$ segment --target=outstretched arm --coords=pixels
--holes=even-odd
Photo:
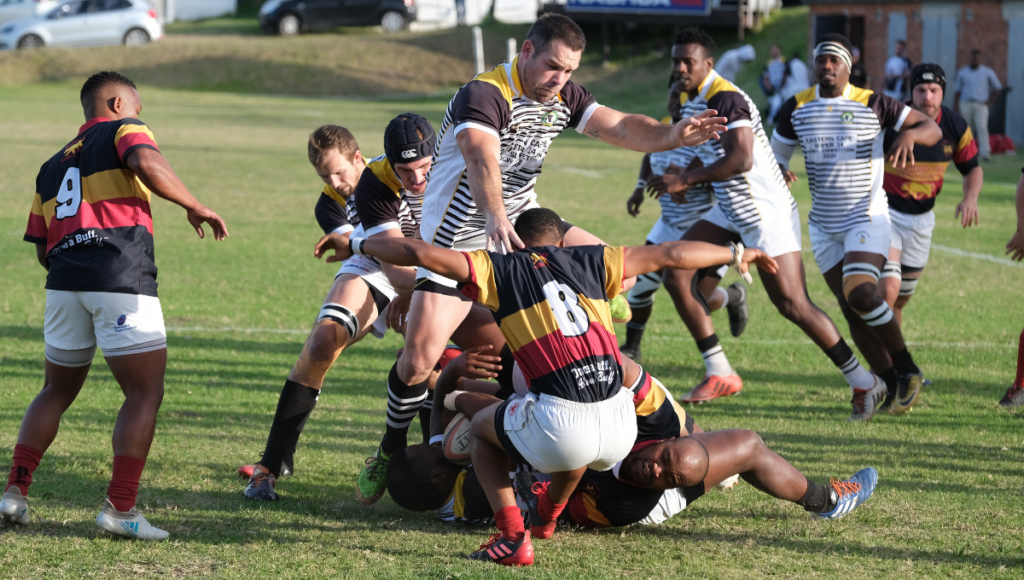
[[[164,156],[155,150],[147,148],[138,148],[129,155],[126,161],[128,168],[156,195],[180,206],[186,210],[189,223],[193,226],[201,239],[205,237],[202,223],[208,223],[212,229],[215,239],[222,240],[229,236],[224,220],[214,212],[199,202],[187,189],[177,176]]]
[[[631,277],[668,268],[691,270],[731,263],[734,258],[732,250],[728,247],[701,242],[685,241],[675,241],[656,245],[629,247],[624,248],[624,277]],[[772,274],[777,273],[778,265],[771,257],[759,250],[746,248],[740,258],[740,272],[747,272],[750,262],[756,263],[760,269]]]
[[[894,167],[906,167],[908,161],[912,167],[915,163],[913,152],[914,144],[919,144],[930,147],[942,139],[942,131],[933,120],[922,112],[911,109],[903,123],[903,127],[890,149],[888,159]]]
[[[966,228],[972,225],[977,225],[979,212],[977,203],[983,183],[983,170],[980,165],[975,167],[964,176],[963,189],[964,195],[963,200],[956,206],[955,217],[960,219],[962,227]]]
[[[361,244],[361,253],[396,266],[413,266],[422,267],[438,274],[460,282],[470,282],[472,272],[466,257],[460,252],[436,247],[419,240],[403,238],[388,238],[374,237],[367,239],[351,240]],[[334,250],[335,254],[327,257],[327,262],[336,262],[345,260],[352,256],[353,252],[350,246],[350,233],[342,234],[331,233],[320,240],[314,248],[314,256],[320,259],[330,250]]]
[[[693,146],[698,145],[710,139],[717,139],[719,133],[727,130],[724,117],[714,117],[717,111],[709,109],[694,117],[685,118],[673,125],[665,125],[652,118],[642,115],[623,113],[604,106],[597,108],[586,123],[583,133],[591,137],[622,148],[648,153],[666,151],[683,146]]]

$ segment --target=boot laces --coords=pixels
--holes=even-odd
[[[499,532],[490,536],[487,542],[479,546],[478,550],[486,550],[494,545],[503,537],[501,532]]]
[[[531,487],[531,492],[534,494],[539,496],[547,492],[550,482],[534,482]]]
[[[831,477],[830,482],[831,487],[836,490],[837,494],[840,499],[849,495],[857,493],[861,490],[861,486],[859,483],[848,481],[841,481]]]

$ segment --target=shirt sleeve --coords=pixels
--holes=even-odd
[[[784,143],[788,145],[795,146],[799,142],[792,123],[792,116],[797,106],[797,101],[795,97],[791,97],[781,107],[777,115],[777,124],[773,133],[773,139],[777,138]]]
[[[399,214],[401,207],[401,201],[397,194],[377,177],[368,166],[362,174],[354,193],[357,213],[361,223],[368,237],[387,230],[400,228]]]
[[[451,106],[451,112],[452,124],[456,135],[461,131],[468,128],[482,130],[498,137],[500,130],[506,126],[510,117],[510,106],[498,87],[484,81],[474,80],[462,87],[453,99]]]
[[[48,226],[43,211],[41,199],[41,195],[37,192],[34,196],[24,236],[24,241],[37,244],[43,244],[47,243]],[[37,180],[37,190],[38,188],[38,178]]]
[[[141,121],[137,119],[123,119],[119,128],[115,135],[114,142],[119,158],[123,163],[127,164],[127,159],[130,154],[140,148],[146,148],[159,151],[153,134],[147,126]]]
[[[952,159],[955,165],[962,175],[965,175],[979,165],[979,150],[969,126],[964,123],[963,131],[959,140],[954,149],[954,153]]]
[[[342,234],[353,231],[354,227],[348,219],[345,209],[334,200],[325,194],[321,193],[314,210],[315,217],[324,234],[337,233]]]
[[[718,116],[727,118],[726,125],[728,129],[733,129],[741,127],[752,127],[752,117],[749,105],[742,95],[734,91],[722,91],[712,96],[708,103],[708,108],[718,110]]]
[[[495,264],[490,253],[485,250],[478,250],[470,252],[462,252],[468,262],[471,272],[470,281],[460,286],[460,292],[468,298],[485,306],[491,310],[496,312],[500,306],[495,279]],[[497,253],[494,257],[501,257]]]
[[[600,105],[596,102],[596,98],[585,88],[569,80],[565,85],[560,93],[561,97],[570,110],[571,114],[568,125],[581,134],[584,130],[586,125],[593,113]]]
[[[613,247],[605,246],[604,251],[605,283],[605,289],[608,299],[613,299],[621,292],[624,273],[624,247]]]
[[[906,104],[894,98],[884,94],[874,93],[869,98],[868,106],[872,109],[878,119],[880,125],[883,129],[888,128],[892,128],[897,131],[901,130],[904,122],[911,110]]]

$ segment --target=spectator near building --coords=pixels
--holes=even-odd
[[[726,51],[722,55],[715,64],[715,69],[718,74],[731,82],[735,82],[736,77],[741,69],[744,63],[754,60],[756,56],[755,48],[752,45],[748,44],[738,48]]]
[[[849,84],[859,88],[869,88],[870,82],[870,78],[867,74],[863,63],[861,60],[861,55],[860,51],[857,47],[853,47],[852,53],[852,64]]]
[[[888,59],[885,66],[885,81],[886,81],[884,93],[888,96],[901,100],[906,100],[907,96],[905,89],[910,73],[912,66],[910,61],[906,56],[906,42],[902,39],[896,41],[894,53],[896,53]]]
[[[961,68],[958,72],[955,84],[955,96],[954,107],[968,122],[972,131],[976,135],[982,160],[989,161],[991,153],[988,125],[989,121],[989,108],[994,97],[1003,88],[994,70],[981,63],[983,53],[979,50],[972,50],[970,64]]]

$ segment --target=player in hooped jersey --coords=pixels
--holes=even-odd
[[[957,207],[955,214],[964,228],[977,224],[978,216],[977,202],[983,183],[983,171],[978,160],[978,149],[966,119],[952,109],[941,105],[946,89],[945,72],[937,64],[919,64],[912,69],[910,77],[911,107],[928,115],[941,129],[943,138],[933,146],[914,145],[914,165],[903,167],[886,164],[883,185],[888,200],[892,231],[888,260],[883,269],[879,284],[883,297],[892,309],[897,322],[902,326],[903,310],[915,291],[928,259],[935,219],[932,209],[943,186],[944,174],[951,160],[963,177],[963,199]],[[890,148],[899,133],[887,128],[882,150]]]
[[[465,250],[492,248],[508,252],[522,246],[513,230],[513,223],[524,210],[536,206],[534,186],[551,141],[567,127],[614,145],[645,152],[662,151],[703,142],[724,129],[710,111],[698,118],[685,119],[670,127],[642,115],[627,115],[599,105],[586,89],[568,80],[578,65],[586,42],[581,29],[566,16],[548,13],[536,20],[514,61],[482,74],[463,86],[451,100],[439,130],[434,162],[424,199],[421,239],[438,247]],[[427,391],[426,381],[452,335],[470,313],[472,303],[456,290],[454,281],[421,268],[409,310],[405,349],[388,377],[389,396],[405,402],[407,412],[415,412]],[[404,444],[408,427],[388,424],[377,451],[359,474],[358,491],[362,498],[380,497],[384,490],[387,458]],[[600,239],[575,226],[566,233],[567,246],[599,244]]]
[[[193,198],[160,152],[150,129],[138,118],[143,106],[133,81],[115,72],[100,72],[89,78],[81,89],[81,101],[86,121],[77,136],[43,165],[36,180],[36,190],[24,240],[34,244],[40,264],[48,271],[46,282],[44,387],[25,413],[17,439],[8,484],[0,504],[0,519],[23,525],[29,523],[27,495],[37,466],[56,436],[62,415],[75,400],[86,379],[98,344],[125,397],[114,426],[112,476],[105,503],[95,521],[101,530],[130,538],[161,541],[170,534],[149,524],[136,508],[138,487],[154,435],[157,415],[162,399],[167,356],[165,328],[157,289],[151,204],[153,194],[179,205],[201,239],[205,237],[202,224],[209,224],[217,241],[228,236],[223,219]]]
[[[884,390],[884,385],[862,367],[830,318],[809,300],[801,253],[800,219],[795,202],[784,181],[760,122],[759,110],[739,88],[717,75],[713,68],[714,41],[699,28],[689,28],[680,34],[673,47],[673,65],[687,92],[682,115],[692,115],[708,107],[718,110],[727,117],[729,130],[721,140],[703,144],[696,149],[705,166],[675,174],[669,173],[651,182],[657,190],[686,195],[693,184],[711,183],[719,203],[688,230],[683,239],[723,244],[742,240],[747,246],[762,249],[781,264],[778,274],[760,271],[760,277],[771,300],[782,315],[800,327],[843,373],[854,394]],[[707,273],[675,270],[665,273],[665,282],[706,363],[706,378],[683,398],[684,402],[701,403],[714,398],[734,394],[742,388],[742,382],[727,360],[699,292],[691,292],[692,284]],[[855,411],[851,419],[870,420]]]
[[[533,562],[533,548],[515,502],[507,474],[509,458],[552,474],[552,482],[540,504],[542,524],[532,523],[531,530],[539,537],[550,537],[557,518],[587,466],[605,471],[626,456],[637,433],[632,393],[622,387],[622,368],[607,301],[620,293],[623,279],[667,267],[704,267],[728,262],[744,272],[751,261],[768,270],[775,269],[774,261],[760,251],[676,241],[656,246],[617,248],[602,246],[565,247],[563,220],[550,210],[535,208],[523,213],[517,221],[516,232],[527,248],[507,255],[483,250],[458,252],[407,239],[375,240],[332,234],[319,241],[314,253],[319,258],[332,248],[337,253],[328,260],[336,261],[352,254],[368,254],[393,264],[415,265],[460,283],[461,293],[491,310],[531,392],[524,399],[495,404],[474,416],[472,458],[501,532],[469,557],[509,565],[527,565]]]
[[[771,143],[777,159],[789,177],[788,164],[798,143],[803,150],[812,199],[809,217],[809,232],[816,261],[849,324],[854,341],[876,373],[886,383],[886,392],[873,388],[859,401],[854,397],[854,415],[871,416],[880,402],[883,413],[904,414],[916,403],[924,377],[906,347],[898,322],[876,286],[889,253],[891,232],[888,206],[882,185],[884,157],[901,169],[914,165],[914,146],[932,146],[942,138],[942,132],[931,118],[897,100],[849,84],[852,45],[843,35],[832,33],[821,36],[815,50],[814,69],[818,84],[790,98],[781,108]],[[883,150],[884,130],[891,128],[898,133],[887,154]]]

